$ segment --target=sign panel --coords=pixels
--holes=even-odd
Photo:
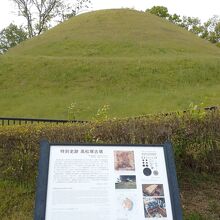
[[[43,219],[50,220],[131,220],[137,219],[142,220],[160,219],[169,220],[182,219],[181,209],[179,203],[179,195],[176,178],[174,162],[172,156],[172,150],[170,145],[139,145],[135,146],[121,145],[57,145],[45,142],[41,144],[41,155],[45,154],[40,158],[39,169],[38,188],[36,200],[35,216],[35,220]]]

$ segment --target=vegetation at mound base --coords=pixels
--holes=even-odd
[[[116,117],[132,116],[149,113],[174,111],[187,108],[191,102],[197,103],[204,102],[208,105],[219,105],[220,79],[220,52],[219,48],[187,31],[165,20],[151,14],[128,10],[105,10],[81,15],[73,18],[37,37],[31,39],[10,50],[7,54],[0,57],[0,75],[1,79],[0,94],[0,116],[62,118],[67,118],[67,107],[74,102],[81,111],[75,116],[79,119],[90,119],[100,107],[107,103],[110,107],[110,117]]]
[[[80,124],[50,125],[43,124],[37,125],[8,126],[0,127],[0,200],[0,218],[5,220],[12,219],[32,219],[33,212],[35,185],[37,170],[37,165],[39,154],[39,139],[46,138],[51,142],[61,143],[66,142],[80,142],[122,144],[154,144],[163,143],[167,139],[171,140],[174,148],[178,179],[180,185],[182,205],[186,216],[184,219],[195,220],[207,219],[212,220],[217,220],[220,216],[219,196],[220,172],[219,165],[220,149],[219,145],[220,135],[220,111],[211,112],[197,111],[192,110],[187,113],[182,115],[174,114],[166,116],[160,115],[132,119],[99,121],[94,123]]]
[[[182,182],[181,193],[181,199],[183,207],[184,215],[184,220],[215,220],[219,219],[220,212],[219,201],[219,192],[220,194],[219,186],[220,180],[216,181],[214,177],[210,175],[206,176],[198,174],[194,175],[190,173],[186,173],[188,177]],[[0,180],[0,197],[1,201],[0,206],[0,216],[1,220],[32,220],[34,211],[35,188],[23,184]]]

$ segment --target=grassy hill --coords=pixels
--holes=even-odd
[[[0,56],[0,116],[30,117],[67,118],[67,107],[74,102],[80,111],[76,116],[80,119],[89,119],[96,113],[97,109],[106,104],[110,105],[110,116],[124,117],[156,112],[172,111],[186,109],[191,102],[197,103],[204,102],[208,105],[215,105],[220,104],[220,49],[206,41],[199,38],[193,34],[156,16],[141,12],[125,10],[106,10],[88,13],[75,17],[61,24],[41,35],[25,42],[10,50],[6,55]]]

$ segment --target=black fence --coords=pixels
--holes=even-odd
[[[78,120],[65,120],[47,119],[40,119],[22,118],[16,118],[0,117],[0,126],[15,125],[29,124],[44,123],[64,124],[67,123],[88,123],[88,121]],[[205,110],[208,111],[215,111],[220,109],[218,106],[211,106],[209,107],[202,108]],[[169,113],[161,113],[159,114],[167,116],[172,114],[175,112],[171,112]],[[141,118],[146,116],[140,116],[138,117],[133,117],[136,118]],[[183,111],[183,113],[187,113],[189,111]]]
[[[86,123],[89,121],[75,120],[62,120],[46,119],[39,119],[23,118],[14,118],[0,117],[0,125],[3,126],[10,125],[14,125],[31,124],[48,123],[60,124],[71,123]]]

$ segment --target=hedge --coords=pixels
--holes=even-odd
[[[0,179],[18,181],[24,183],[34,184],[36,179],[39,154],[39,143],[41,139],[46,139],[50,142],[57,143],[94,143],[129,144],[163,144],[166,140],[170,140],[173,144],[178,175],[180,178],[184,171],[189,168],[192,172],[219,173],[220,146],[220,111],[215,111],[203,114],[199,113],[186,113],[181,115],[177,114],[167,115],[160,115],[136,118],[108,120],[83,124],[75,124],[53,125],[49,124],[29,125],[22,125],[6,126],[0,127]]]

